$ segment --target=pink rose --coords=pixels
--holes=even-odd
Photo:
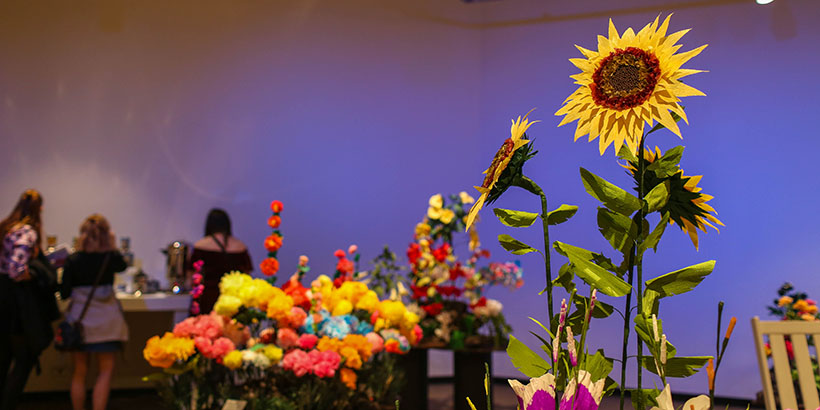
[[[318,341],[318,337],[315,335],[305,333],[307,334],[302,334],[299,338],[298,342],[299,348],[306,350],[313,349],[316,345]]]
[[[296,332],[292,329],[288,328],[282,328],[278,330],[276,344],[281,348],[286,350],[297,345],[299,337]]]

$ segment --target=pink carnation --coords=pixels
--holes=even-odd
[[[372,352],[374,354],[379,352],[383,350],[384,345],[384,341],[381,336],[374,332],[369,332],[366,336],[367,341],[371,344]]]
[[[278,330],[276,344],[281,348],[286,350],[297,345],[299,337],[296,332],[292,329],[288,328],[282,328]]]
[[[294,328],[298,328],[304,325],[307,317],[307,313],[300,307],[296,307],[291,308],[290,314],[288,316],[288,323],[290,327]]]
[[[195,299],[198,299],[202,294],[204,290],[204,285],[200,284],[197,285],[192,288],[191,293],[191,297]]]
[[[294,349],[283,356],[282,365],[284,369],[293,371],[297,377],[301,377],[313,371],[313,362],[309,354],[302,350]]]
[[[417,323],[413,329],[414,339],[416,342],[420,341],[423,337],[423,331],[419,325]]]
[[[210,339],[200,336],[194,339],[195,346],[198,351],[204,356],[208,358],[213,358],[213,345]]]
[[[341,362],[341,358],[339,354],[331,350],[320,352],[316,350],[310,350],[310,356],[314,359],[313,370],[314,374],[319,377],[333,377]]]
[[[177,337],[188,337],[195,336],[196,332],[196,327],[197,317],[189,317],[175,325],[173,330],[173,334]]]
[[[318,340],[317,336],[313,334],[309,334],[305,333],[300,336],[298,342],[299,348],[306,350],[313,349],[316,345]]]
[[[198,316],[195,326],[195,334],[199,336],[203,336],[213,340],[219,338],[222,334],[223,320],[218,314],[213,313],[211,314]]]
[[[203,278],[203,275],[199,273],[194,273],[192,276],[192,281],[194,285],[200,285]]]
[[[198,260],[194,262],[193,263],[193,268],[198,272],[200,272],[202,269],[203,264],[204,266],[204,261],[202,260]]]
[[[215,358],[220,359],[230,352],[235,350],[235,345],[229,338],[221,337],[213,342],[213,354]]]

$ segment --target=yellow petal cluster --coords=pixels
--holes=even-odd
[[[223,364],[230,369],[233,370],[237,369],[242,366],[243,361],[242,359],[242,355],[241,351],[237,350],[233,350],[224,356],[223,360]]]
[[[195,347],[192,339],[174,336],[172,332],[166,332],[162,337],[158,336],[154,336],[147,341],[143,353],[144,357],[152,367],[168,368],[178,361],[186,361],[195,351]]]
[[[239,310],[242,305],[242,301],[239,297],[228,294],[221,294],[217,300],[213,308],[216,313],[223,316],[232,316],[236,314]]]

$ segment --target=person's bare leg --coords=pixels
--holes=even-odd
[[[93,410],[105,410],[107,406],[110,390],[111,381],[113,374],[115,359],[115,352],[101,352],[97,354],[97,358],[99,366],[99,371],[93,391]]]
[[[71,383],[70,391],[72,406],[73,410],[85,410],[86,386],[85,384],[87,371],[89,354],[86,352],[72,352],[73,362],[73,373]]]

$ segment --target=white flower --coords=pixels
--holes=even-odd
[[[652,407],[651,410],[676,410],[676,409],[672,400],[671,388],[669,384],[667,384],[662,392],[655,398],[658,403],[658,407]],[[687,400],[682,409],[689,410],[708,410],[710,407],[710,401],[708,396],[704,395],[700,395]]]

